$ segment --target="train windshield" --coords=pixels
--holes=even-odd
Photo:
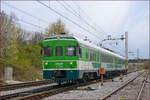
[[[53,56],[53,48],[48,46],[49,47],[44,47],[44,56],[46,57]]]
[[[66,56],[76,56],[77,55],[76,48],[75,46],[68,46],[66,49]]]

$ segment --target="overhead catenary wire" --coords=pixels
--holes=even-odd
[[[76,15],[76,11],[74,14],[74,11],[72,11],[68,8],[62,3],[60,2],[62,1],[57,0],[55,1],[58,1],[59,4],[63,6],[64,9],[73,14],[73,15],[78,17],[78,15]]]
[[[44,20],[32,15],[33,14],[31,14],[27,12],[25,12],[25,11],[11,5],[7,3],[5,3],[6,5],[14,9],[15,9],[20,12],[33,18],[35,18],[40,21],[43,22],[47,23],[48,22]],[[37,28],[37,25],[33,25],[36,26]],[[65,6],[64,7],[67,9]],[[86,23],[88,24],[87,21]],[[73,10],[73,9],[72,8],[72,10]],[[74,13],[74,15],[75,15],[75,14]],[[76,14],[76,16],[77,16],[77,15]],[[90,26],[90,25],[89,24],[89,26]],[[39,27],[39,26],[38,25],[38,27]],[[92,32],[91,31],[91,33],[92,33]]]
[[[54,9],[50,7],[38,0],[36,1],[38,2],[52,11],[64,18],[77,26],[87,32],[91,34],[93,33],[91,32],[87,29],[75,22],[69,18],[64,15],[60,13]],[[95,37],[99,38],[96,36],[95,36]]]
[[[87,19],[90,19],[92,21],[91,17],[79,6],[76,2],[72,1],[82,12],[83,13],[89,18]],[[108,35],[99,25],[95,24],[96,25],[100,28],[98,29],[102,29],[100,30],[106,35]],[[122,51],[120,48],[119,50],[120,46],[119,44],[119,48],[115,48],[116,51],[117,50],[118,52],[118,49],[121,53]],[[112,47],[113,47],[114,50],[114,48],[113,46],[109,45]],[[125,52],[124,49],[123,52]]]
[[[48,24],[48,22],[33,15],[25,11],[11,5],[5,2],[4,1],[5,5],[7,5],[9,7],[14,9],[26,15],[38,20],[39,21],[43,22],[47,24]],[[19,21],[20,21],[26,24],[33,26],[37,28],[40,28],[45,30],[43,27],[29,22],[19,19]]]
[[[59,2],[59,4],[63,6],[66,10],[74,15],[74,16],[79,17],[79,15],[82,20],[80,21],[83,21],[89,26],[95,30],[97,29],[92,26],[82,17],[76,12],[73,12],[69,9],[62,3],[57,0],[55,0]],[[73,9],[71,6],[70,7]],[[74,9],[73,11],[75,11]],[[67,4],[67,3],[66,2],[66,4]]]
[[[99,25],[92,21],[92,19],[80,6],[74,1],[72,1],[74,4],[75,5],[80,9],[80,12],[81,10],[83,14],[84,13],[89,20],[95,25],[98,26],[99,30],[100,28],[101,30],[104,34],[107,34]]]
[[[58,3],[62,6],[63,6],[63,8],[71,13],[75,14],[74,15],[74,16],[78,16],[74,13],[62,3],[58,1],[59,0],[55,0],[59,2]],[[82,33],[79,34],[82,34],[83,37],[86,35]],[[49,6],[50,8],[50,5]]]
[[[44,20],[33,15],[25,11],[11,5],[5,2],[4,3],[5,5],[11,8],[15,9],[20,12],[26,15],[38,20],[39,21],[43,23],[50,24],[48,22]]]
[[[57,14],[71,22],[79,27],[84,30],[88,32],[88,33],[92,33],[90,32],[86,29],[84,27],[80,27],[82,26],[78,24],[72,20],[60,13],[54,9],[50,7],[49,7],[45,4],[41,2],[38,0],[37,0],[38,2],[51,10]],[[96,35],[92,34],[96,37],[98,36]]]
[[[64,1],[66,0],[62,0],[66,6],[70,8],[72,11],[78,15],[79,15],[78,12],[75,11],[69,4]]]
[[[110,48],[111,47],[111,49],[113,49],[113,51],[117,51],[117,52],[119,51],[121,55],[125,55],[121,53],[126,51],[120,48],[122,48],[120,44],[117,45],[115,45],[116,47],[113,46],[112,45],[110,45],[110,42],[107,42],[107,43],[105,42],[105,44],[108,44],[107,46],[104,46],[108,48],[109,47]],[[114,44],[114,43],[111,43]],[[103,43],[104,44],[104,43]]]
[[[110,46],[114,49],[115,47],[115,51],[119,52],[120,54],[120,55],[124,56],[126,55],[121,52],[124,51],[116,47]],[[117,48],[117,49],[116,50],[116,48]]]
[[[20,9],[16,8],[15,6],[14,9],[17,9],[19,11],[25,14],[41,21],[41,22],[46,22],[47,23],[46,21],[43,20],[43,19],[40,19],[38,17],[34,16],[29,13],[26,12]],[[83,27],[81,27],[81,25],[78,24],[77,26],[83,29],[83,30],[85,30],[86,32],[93,34],[93,35],[97,38],[97,37],[100,37],[98,35],[94,35],[95,33],[91,32],[87,29]],[[22,22],[33,26],[38,28],[45,29],[40,26],[31,23],[30,22],[22,21]],[[71,7],[72,11],[71,10],[67,10],[70,11],[70,13],[73,13],[77,17],[79,14],[69,5],[69,7]],[[93,31],[95,29],[96,32],[96,28],[86,22],[86,20],[85,20],[81,17],[83,20],[90,27],[92,28],[93,27]],[[81,9],[79,5],[79,8]],[[83,10],[80,10],[84,12]],[[75,21],[72,21],[72,23]],[[77,23],[74,23],[74,24],[77,24]],[[67,7],[66,9],[68,9]],[[39,0],[36,0],[39,1]],[[68,5],[67,3],[66,4]],[[62,14],[60,13],[62,15]],[[88,16],[90,18],[90,17]],[[67,17],[65,19],[66,19]],[[41,3],[42,3],[42,2]],[[43,3],[44,4],[44,3]],[[47,6],[47,5],[46,5]],[[74,12],[74,13],[73,12]],[[75,14],[76,13],[76,14]],[[78,14],[78,15],[77,15]],[[86,14],[87,15],[87,14]],[[107,33],[106,34],[107,34]]]
[[[65,5],[57,0],[60,5],[63,6],[64,9],[70,13],[77,17],[79,17],[77,12],[76,12],[68,3],[69,7],[71,7],[73,11],[69,10],[71,9],[65,6]],[[89,24],[88,23],[86,20],[83,20],[85,19],[81,17],[82,20],[80,21],[84,21],[84,23],[92,28],[95,30],[97,29],[94,29],[95,28]],[[95,34],[96,39],[97,37],[102,38],[100,37],[96,34],[93,32],[91,32],[91,34]],[[66,2],[66,4],[67,4],[67,3]],[[50,7],[50,6],[49,5],[49,7]]]
[[[68,7],[69,5],[69,9],[70,7],[72,10],[71,12],[70,9],[69,10],[68,9],[67,7],[64,8],[67,8],[68,12],[72,13],[74,16],[79,17],[80,17],[81,21],[83,22],[92,29],[93,29],[95,32],[93,32],[92,34],[95,34],[96,38],[97,37],[101,38],[103,37],[99,36],[102,35],[101,32],[97,32],[98,30],[94,27],[96,26],[94,25],[89,24],[89,22],[77,13],[76,10],[74,10],[68,3],[64,2]],[[96,32],[96,33],[100,33],[99,35],[98,34],[96,34],[94,33]],[[65,6],[64,4],[63,7]],[[58,1],[59,0],[57,0],[57,1]],[[62,4],[62,3],[61,2],[61,4]],[[80,7],[80,9],[81,9],[81,8]]]
[[[35,24],[25,21],[21,19],[18,20],[24,23],[38,28],[45,29],[45,28]]]
[[[35,28],[46,29],[44,27],[31,23],[22,19],[18,19],[17,17],[17,20],[21,22],[29,25],[32,26],[37,27]],[[6,26],[4,28],[5,30],[8,24],[6,24]],[[10,17],[14,19],[16,18],[12,17]],[[12,26],[8,27],[11,28],[12,28]],[[18,25],[19,25],[19,24],[18,23]]]
[[[90,16],[79,6],[76,2],[72,1],[77,7],[78,5],[78,7],[88,18],[88,19],[92,20]],[[99,30],[100,28],[102,32],[106,34],[104,35],[108,35],[98,24],[94,24],[97,25],[99,28]],[[121,50],[117,48],[120,52]],[[111,44],[110,46],[112,47]],[[124,50],[123,52],[125,52]],[[120,46],[119,45],[119,47],[120,47]]]

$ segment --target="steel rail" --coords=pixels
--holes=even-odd
[[[134,81],[137,77],[141,76],[144,72],[140,74],[139,74],[135,77],[124,84],[115,90],[105,96],[103,96],[105,97],[101,99],[104,100],[105,100],[112,95],[122,89],[130,83]]]
[[[44,91],[52,90],[53,89],[61,87],[57,85],[52,85],[54,86],[46,86],[38,88],[25,91],[21,92],[14,93],[1,96],[0,95],[1,100],[12,99],[20,97],[22,97],[36,93]]]
[[[48,86],[40,88],[30,90],[22,92],[15,93],[2,96],[1,95],[2,100],[7,99],[23,100],[29,99],[33,99],[42,98],[57,94],[58,93],[60,93],[66,91],[71,90],[78,87],[83,86],[84,86],[95,83],[99,82],[99,79],[95,81],[91,81],[86,83],[73,84],[65,86],[62,85],[62,87],[60,86],[55,85],[53,86]]]
[[[141,95],[145,86],[146,81],[148,77],[148,73],[146,77],[147,78],[145,78],[143,83],[141,87],[137,97],[136,100],[140,100]]]
[[[34,81],[22,83],[13,84],[3,85],[0,86],[1,91],[5,91],[17,89],[22,88],[34,86],[44,85],[48,84],[53,83],[52,81],[48,80],[43,80],[39,81]]]
[[[30,95],[23,97],[21,97],[13,99],[11,100],[32,100],[30,99],[34,100],[32,99],[37,99],[41,98],[39,99],[47,97],[60,93],[67,91],[72,90],[78,87],[89,85],[93,83],[96,83],[92,81],[90,82],[77,84],[63,87],[48,91],[41,92],[36,94]]]

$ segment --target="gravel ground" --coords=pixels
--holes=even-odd
[[[0,91],[0,96],[14,93],[27,91],[30,90],[40,88],[47,86],[57,85],[55,84],[57,83],[53,83],[51,84],[46,85],[36,86],[30,87],[22,88],[14,90],[6,91]]]
[[[124,82],[125,82],[135,77],[139,72],[135,72],[131,73],[126,76],[124,76],[123,81],[122,83],[119,79],[119,77],[113,79],[115,80],[112,82],[105,82],[103,86],[100,85],[100,83],[97,83],[83,87],[80,87],[75,90],[70,91],[58,94],[50,97],[44,98],[44,100],[54,99],[53,100],[59,99],[57,100],[62,99],[101,99],[107,94],[111,92],[115,89],[124,84]]]

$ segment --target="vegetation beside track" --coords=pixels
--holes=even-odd
[[[19,20],[14,13],[12,13],[9,15],[7,15],[3,10],[2,13],[0,15],[0,20],[2,20],[2,24],[1,22],[2,28],[1,30],[2,34],[2,49],[1,47],[2,54],[1,52],[2,56],[1,61],[2,65],[1,69],[3,73],[3,77],[4,75],[4,71],[5,67],[12,67],[14,72],[13,73],[14,80],[21,81],[30,81],[43,78],[42,73],[42,66],[41,57],[42,57],[40,53],[41,48],[41,44],[43,37],[43,33],[27,31],[20,26],[19,21]],[[50,25],[46,30],[45,28],[45,34],[46,32],[49,36],[48,32],[53,32],[55,31],[57,33],[61,31],[64,32],[66,32],[65,25],[60,21],[62,20],[58,20],[58,22],[51,24]],[[51,30],[54,29],[56,30]],[[30,30],[32,30],[31,28]],[[2,80],[4,80],[3,78]]]

